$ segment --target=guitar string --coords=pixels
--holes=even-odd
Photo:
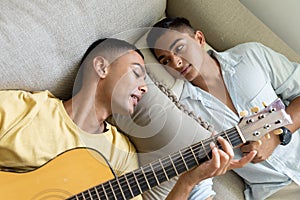
[[[189,111],[178,101],[176,96],[173,94],[171,90],[167,88],[159,82],[155,82],[155,83],[162,92],[167,95],[176,106],[182,111],[187,114],[194,119],[202,126],[206,129],[210,131],[213,131],[213,126],[204,121],[201,117],[196,117],[196,116],[193,112]],[[236,134],[236,131],[232,132],[230,130],[226,133],[225,133],[231,142],[232,143],[240,142],[242,140],[238,137],[234,137],[234,140],[230,139],[232,134]],[[123,183],[130,184],[135,183],[137,184],[133,176],[133,181],[129,179],[119,184],[125,184]],[[190,147],[197,145],[196,147],[198,148],[194,149],[193,149],[196,153],[199,146],[200,149],[200,147],[199,142],[198,144],[193,145]],[[182,164],[182,161],[178,165],[177,161],[175,161],[174,165],[177,166]],[[201,156],[205,157],[207,153],[200,153]],[[162,158],[161,161],[164,162],[164,161],[169,158]],[[186,152],[189,149],[183,149],[182,151]],[[195,160],[194,156],[190,154],[193,158],[190,160]],[[97,186],[95,186],[95,190],[97,193]],[[172,156],[177,156],[178,154],[179,153],[174,153],[176,154]],[[148,167],[147,166],[143,167],[142,167],[137,170],[139,170],[142,168]],[[170,167],[174,169],[174,168],[175,167],[171,166]],[[155,176],[162,175],[160,174],[159,174]],[[141,175],[144,177],[143,173]],[[131,195],[131,191],[129,191],[130,193]],[[123,176],[119,177],[122,178]],[[189,161],[188,161],[186,162],[191,162]],[[165,170],[168,171],[168,169]],[[110,192],[113,193],[113,192],[114,191]],[[117,194],[115,195],[120,195],[118,194]],[[153,179],[155,178],[154,176]]]
[[[187,152],[187,148],[180,151],[184,152],[183,157],[187,158],[183,162],[179,160],[181,159],[179,154],[178,153],[174,153],[171,157],[176,159],[174,163],[177,166],[176,169],[181,168],[186,168],[184,163],[185,161],[187,163],[192,161],[190,160],[194,160],[196,159],[190,153]],[[120,185],[124,184],[125,183],[126,185],[134,183],[134,184],[145,184],[147,180],[145,178],[143,173],[141,173],[141,168],[135,171],[140,171],[140,172],[136,174],[136,178],[141,181],[138,183],[135,180],[133,176],[132,180],[128,178],[128,183],[125,179],[122,183],[120,180]],[[234,139],[231,139],[231,141],[235,140],[236,142],[238,139],[239,143],[241,141],[239,137],[234,137],[237,135],[235,129],[227,131],[228,138],[232,138],[233,135]],[[118,195],[116,196],[122,195],[122,189],[117,185],[115,189],[113,186],[113,190],[114,189],[121,192],[111,191],[111,188],[109,188],[107,195],[111,196],[113,194]],[[196,144],[191,146],[195,152],[199,151],[199,147],[200,149],[204,148],[198,143]],[[166,169],[167,174],[170,174],[168,173],[171,169],[172,171],[174,170],[173,166],[168,166]],[[153,174],[157,176],[161,176],[161,175],[165,176],[164,172],[162,170],[162,173],[157,173],[159,174],[153,173]],[[170,158],[164,158],[160,160],[163,162]],[[204,157],[207,155],[204,153],[199,154]],[[188,153],[188,155],[192,156],[185,157],[185,153]],[[227,134],[224,132],[222,132],[218,135]],[[96,193],[98,190],[96,185],[95,190]],[[152,181],[157,182],[154,178],[154,175]],[[161,167],[162,166],[157,167],[160,169],[159,171],[161,171]],[[131,191],[127,190],[130,194],[131,196]],[[207,141],[204,140],[204,143],[207,143]],[[142,168],[144,168],[148,167],[147,165]],[[119,179],[124,177],[122,175],[120,178]],[[207,139],[211,140],[211,137]],[[192,159],[189,159],[189,157],[192,157]],[[157,161],[154,163],[157,164]],[[148,178],[148,182],[150,181]],[[150,188],[148,187],[148,189],[152,189]],[[159,185],[160,183],[156,184]],[[154,170],[155,172],[155,167]],[[116,180],[111,180],[114,181]]]
[[[190,163],[191,161],[195,161],[195,160],[194,156],[190,153],[188,148],[185,148],[180,151],[183,152],[183,156],[185,159],[183,160],[178,153],[179,152],[170,155],[174,160],[175,158],[174,165],[175,165],[177,169],[182,168],[186,169],[184,162],[186,163]],[[144,165],[146,166],[140,168],[134,171],[141,171],[138,173],[136,173],[136,178],[141,181],[138,182],[140,183],[136,183],[136,182],[133,176],[132,179],[128,179],[128,183],[126,180],[122,180],[124,176],[117,177],[119,180],[121,186],[122,185],[127,184],[125,185],[137,184],[144,184],[148,181],[145,178],[144,173],[142,173],[141,168],[145,168],[149,166],[148,165]],[[108,191],[107,195],[110,196],[114,194],[118,196],[122,195],[122,192],[120,188],[116,183],[116,188],[112,188],[117,190],[116,191],[110,191],[111,187]],[[157,171],[161,171],[161,173],[156,174],[155,172],[152,173],[157,176],[162,176],[166,177],[166,174],[161,170],[161,166],[157,161],[152,163],[153,166],[158,165],[159,170],[154,168],[154,172],[155,170]],[[205,149],[206,151],[211,150],[209,144],[210,142],[214,140],[213,138],[209,138],[205,140],[203,140],[203,144],[205,144]],[[198,149],[203,149],[203,146],[198,143],[191,146],[194,152],[198,152],[200,150]],[[235,135],[236,135],[236,133],[235,128],[234,130],[230,130],[227,132],[228,138],[230,138]],[[170,165],[165,168],[166,171],[168,175],[171,169],[173,172],[174,170],[173,166]],[[165,158],[160,159],[163,163],[169,159],[169,157],[165,157]],[[206,153],[201,153],[200,151],[201,158],[203,157],[207,157]],[[227,134],[224,131],[217,135]],[[97,186],[94,187],[96,193],[98,191]],[[235,140],[240,138],[239,137],[235,137],[234,141]],[[158,182],[153,178],[152,182],[153,181]],[[128,191],[131,195],[131,192],[127,190],[127,193]],[[116,181],[116,179],[110,181]],[[88,198],[91,194],[87,194],[89,195]],[[152,189],[150,188],[148,187],[148,189]],[[120,189],[120,192],[115,192],[119,191]],[[105,184],[107,183],[102,183]],[[160,184],[159,182],[158,185]]]
[[[180,161],[179,165],[178,163],[175,163],[176,165],[180,167],[180,166],[185,168],[184,164],[183,166],[182,164],[184,163]],[[147,183],[145,181],[147,180],[143,181],[144,182],[141,181],[140,183]],[[108,195],[109,195],[113,194],[112,190]],[[115,195],[119,195],[122,193],[115,193]],[[139,175],[144,177],[144,175],[142,174],[136,174]],[[120,190],[118,186],[115,187],[117,188],[115,189]],[[142,180],[145,178],[142,179],[139,177],[136,178]],[[165,175],[163,174],[157,174],[160,175]],[[199,147],[201,146],[199,145],[198,145]],[[206,155],[204,154],[203,154],[204,156]],[[195,160],[194,157],[193,160]],[[186,162],[191,162],[189,161],[188,161]],[[134,182],[136,182],[135,179]],[[120,178],[122,178],[121,176]],[[163,160],[162,161],[163,163]],[[127,183],[126,184],[127,186]]]

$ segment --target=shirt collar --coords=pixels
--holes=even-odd
[[[212,49],[207,51],[207,53],[212,57],[216,58],[220,64],[222,71],[227,72],[231,75],[235,74],[235,69],[238,64],[242,59],[243,56],[241,55],[236,54],[229,51],[222,52],[218,52]]]
[[[184,99],[189,98],[196,100],[200,100],[201,102],[202,98],[202,95],[197,93],[197,87],[194,87],[190,82],[186,81],[184,81],[184,84],[180,99]]]
[[[230,52],[218,52],[214,50],[208,50],[207,54],[208,53],[211,56],[216,58],[220,64],[222,71],[227,72],[231,75],[233,75],[235,73],[235,69],[238,64],[242,59],[243,56],[242,55],[238,55]],[[184,84],[180,99],[184,99],[189,98],[202,101],[203,99],[201,92],[197,89],[200,89],[201,88],[193,87],[191,83],[187,81],[184,81]]]

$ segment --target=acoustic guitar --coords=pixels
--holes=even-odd
[[[6,200],[27,200],[66,199],[70,200],[107,199],[130,199],[158,185],[195,167],[211,158],[211,153],[210,142],[215,141],[218,136],[225,138],[233,147],[237,147],[248,141],[256,141],[271,131],[292,123],[290,116],[285,111],[285,105],[278,99],[261,111],[248,116],[243,117],[237,125],[212,137],[208,138],[172,154],[155,161],[119,177],[115,177],[105,158],[98,152],[92,149],[84,148],[77,148],[64,152],[36,170],[24,173],[6,172],[0,171],[0,198]],[[220,148],[220,144],[216,143]]]

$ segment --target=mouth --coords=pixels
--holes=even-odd
[[[134,107],[137,105],[140,100],[140,97],[138,95],[134,94],[133,93],[130,97],[130,98],[132,102]]]
[[[184,76],[188,71],[188,70],[191,66],[191,64],[190,64],[186,66],[180,71],[180,74]]]

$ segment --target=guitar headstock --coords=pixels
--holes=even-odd
[[[245,141],[257,141],[262,137],[271,131],[279,128],[288,124],[291,124],[292,122],[290,115],[285,112],[285,106],[282,101],[278,98],[272,103],[268,106],[266,106],[266,104],[264,109],[249,116],[247,116],[243,117],[238,125],[237,125],[240,130],[243,137],[244,137]]]

